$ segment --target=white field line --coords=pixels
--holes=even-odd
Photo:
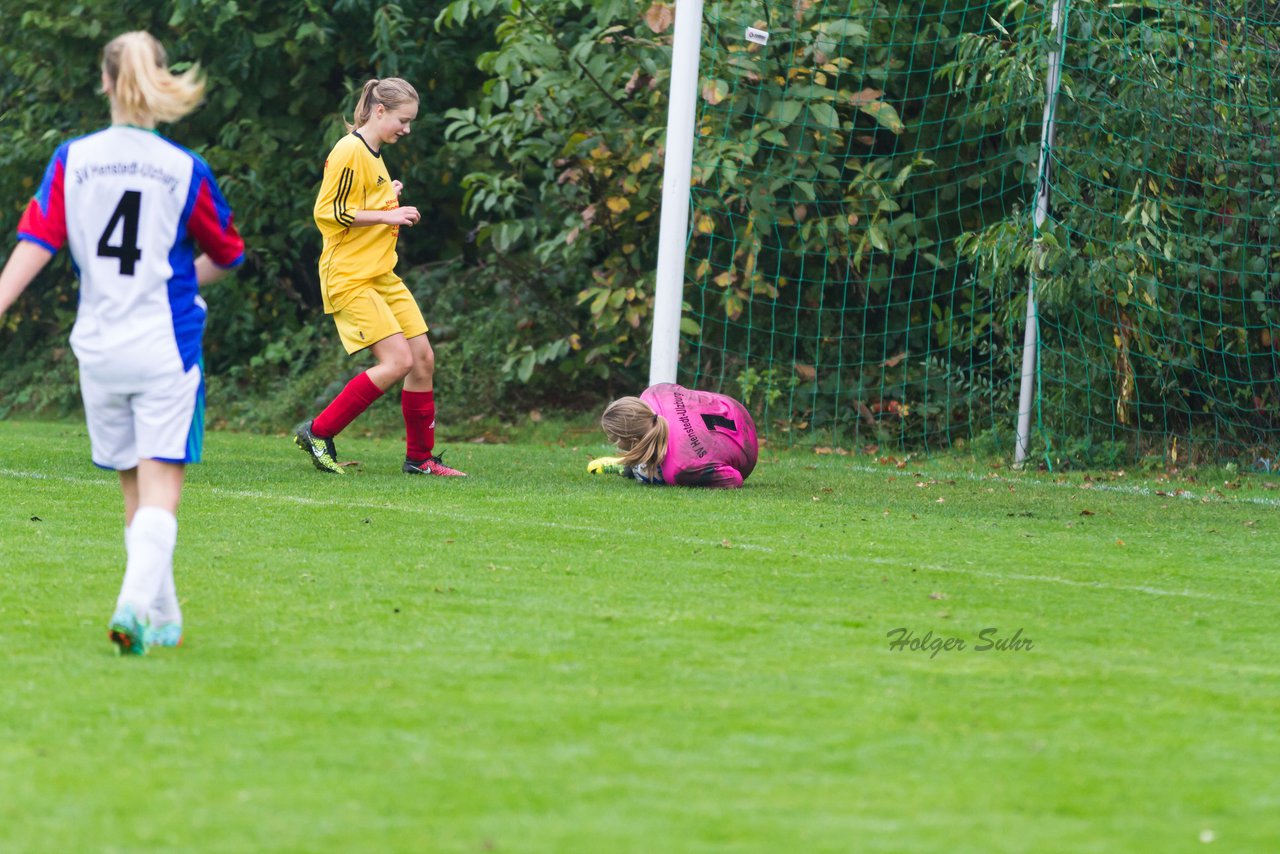
[[[1152,596],[1200,599],[1262,607],[1267,607],[1269,603],[1242,597],[1228,596],[1189,589],[1173,590],[1158,588],[1147,585],[1123,585],[1104,582],[1069,579],[1058,576],[1049,576],[1020,573],[1000,573],[960,567],[952,567],[932,565],[922,565],[918,568],[933,571],[983,577],[1000,580],[1009,580],[1060,585],[1081,588],[1139,593]],[[893,563],[885,559],[883,562]]]
[[[1119,493],[1140,496],[1224,503],[1248,503],[1280,508],[1280,499],[1261,496],[1236,496],[1228,498],[1208,492],[1200,494],[1174,486],[1165,495],[1157,495],[1157,491],[1145,486],[1092,483],[1086,488],[1079,485],[1031,478],[1011,478],[1000,475],[980,475],[970,472],[929,472],[921,470],[920,476],[938,480],[949,479],[959,479],[977,483],[985,483],[1040,486],[1050,488]],[[855,464],[848,464],[847,468],[854,471],[865,473],[904,476],[896,469]]]
[[[919,563],[914,568],[936,572],[1032,583],[1057,585],[1088,589],[1136,593],[1152,596],[1197,599],[1271,608],[1275,603],[1188,589],[1174,590],[1142,585],[1128,585],[1070,579],[1059,576],[993,572],[973,568]],[[236,490],[207,486],[200,491],[240,499],[266,500],[298,505],[347,509],[356,508],[429,515],[461,522],[480,522],[499,525],[513,522],[509,517],[450,512],[446,509],[416,505],[402,506],[369,500],[365,501],[333,498],[323,499],[248,490]],[[617,537],[651,537],[653,532],[542,520],[524,519],[517,524]],[[71,483],[79,485],[116,487],[115,481],[0,469],[0,476]],[[836,555],[824,554],[807,554],[802,559],[838,562],[866,563],[901,568],[909,566],[900,559],[845,553]],[[778,550],[768,546],[734,542],[730,548],[743,551],[777,554]],[[715,540],[692,537],[667,537],[668,541],[719,548]]]
[[[451,512],[438,506],[398,505],[383,501],[342,498],[320,498],[246,490],[237,490],[212,487],[196,487],[200,492],[240,499],[264,500],[303,506],[389,511],[413,514],[423,514],[460,522],[468,521],[495,524],[533,525],[546,528],[612,536],[652,537],[652,532],[610,528],[597,525],[574,524],[547,520],[522,519],[516,524],[510,517],[480,515],[473,513]],[[70,476],[0,469],[0,476],[60,482],[88,486],[106,486],[116,489],[115,480],[95,480]],[[720,543],[704,538],[667,536],[668,541],[719,547]],[[773,548],[749,544],[733,543],[732,548],[745,551],[774,552]]]

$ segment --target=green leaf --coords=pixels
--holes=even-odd
[[[813,27],[814,31],[830,36],[840,37],[859,44],[869,35],[868,29],[851,17],[840,17],[832,20],[822,22]]]
[[[898,111],[894,109],[892,105],[880,100],[858,103],[858,109],[870,116],[882,127],[897,133],[901,133],[907,129],[898,116]]]
[[[537,362],[537,354],[530,349],[521,359],[517,373],[519,380],[526,383],[530,380]]]
[[[805,107],[805,102],[796,100],[782,100],[774,103],[766,117],[785,125],[793,124]]]
[[[871,243],[875,248],[885,252],[891,251],[887,238],[879,226],[873,225],[868,228],[867,236]]]
[[[840,128],[840,120],[836,111],[831,105],[820,102],[810,102],[808,106],[809,115],[813,124],[823,127],[835,129]]]

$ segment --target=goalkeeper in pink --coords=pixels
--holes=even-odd
[[[676,384],[664,383],[647,388],[639,397],[623,397],[610,404],[602,414],[601,425],[609,439],[616,444],[623,456],[609,459],[604,466],[593,465],[589,470],[617,470],[644,483],[721,488],[739,488],[757,463],[758,447],[756,428],[750,414],[741,403],[725,395],[688,389]]]

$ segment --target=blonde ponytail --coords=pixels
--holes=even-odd
[[[395,110],[409,103],[418,103],[420,99],[418,94],[412,85],[400,78],[389,78],[381,79],[374,78],[366,82],[362,88],[354,114],[354,123],[342,119],[348,132],[364,125],[371,119],[375,107],[380,104],[389,110]]]
[[[145,31],[134,31],[120,35],[107,44],[103,52],[103,70],[109,82],[115,117],[125,122],[146,126],[159,122],[173,122],[188,114],[198,106],[204,94],[205,82],[197,65],[178,76],[169,71],[165,49],[155,38]]]
[[[668,451],[669,426],[666,420],[658,415],[639,397],[627,396],[614,401],[605,410],[601,418],[601,425],[608,438],[623,452],[621,459],[623,464],[630,467],[644,465],[646,477],[655,478],[660,475],[660,468]]]

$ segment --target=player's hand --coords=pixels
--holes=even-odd
[[[412,206],[402,206],[394,209],[387,212],[387,224],[394,226],[405,226],[410,227],[420,222],[421,216],[417,208]]]
[[[602,457],[590,461],[587,467],[588,474],[623,474],[624,468],[621,457]]]
[[[401,181],[397,180],[393,180],[392,183],[393,191],[398,199],[403,190],[403,185]]]

